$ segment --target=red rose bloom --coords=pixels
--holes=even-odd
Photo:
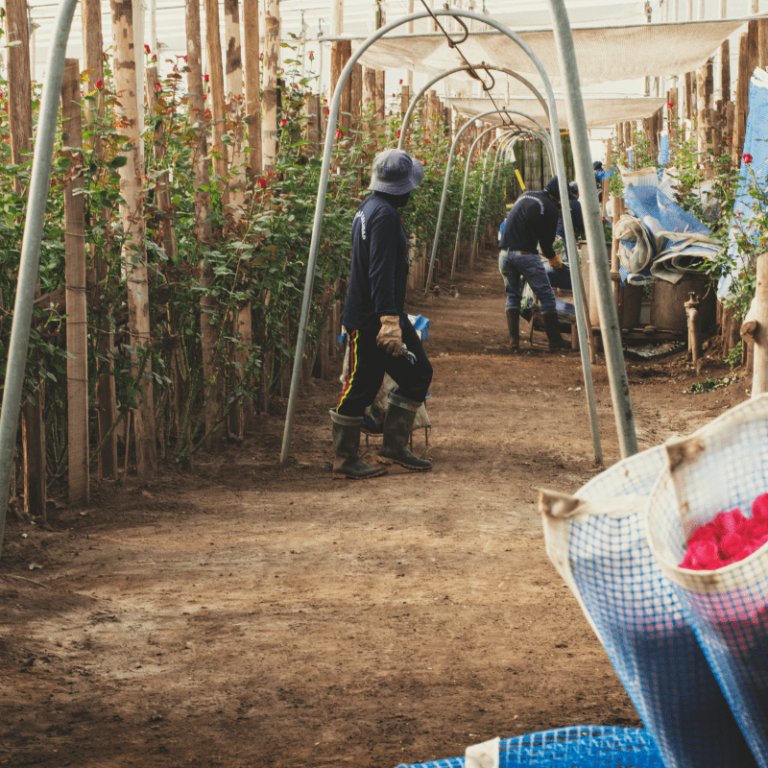
[[[343,134],[341,130],[339,129],[337,129],[335,134],[335,138],[338,139],[342,138]]]
[[[742,158],[745,164],[750,164],[753,160],[752,154],[746,153],[744,154],[743,154]]]
[[[210,79],[210,75],[209,74],[205,74],[204,77],[204,82],[208,83]]]
[[[257,183],[260,189],[264,190],[267,188],[268,184],[267,179],[263,177],[260,177],[257,181]]]
[[[100,90],[101,89],[103,88],[103,81],[101,78],[97,80],[95,84],[95,88]]]
[[[161,87],[159,83],[155,83],[155,91],[160,93]]]
[[[282,118],[280,123],[281,127],[285,127],[287,124],[287,120],[284,118]]]
[[[145,44],[144,46],[144,50],[146,54],[148,54],[150,53],[150,49],[149,45]]]
[[[669,109],[673,109],[675,105],[674,104],[670,102],[671,103],[667,103],[667,108]]]

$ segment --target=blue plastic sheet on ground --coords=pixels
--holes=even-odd
[[[667,134],[663,134],[661,137],[659,150],[658,161],[658,166],[667,166],[669,162],[670,154],[669,138]]]
[[[524,735],[500,741],[500,768],[522,768],[532,766],[552,768],[646,768],[665,768],[660,756],[651,737],[645,730],[604,726],[573,726],[564,728]],[[402,765],[398,768],[464,768],[466,758],[458,757],[411,765]]]
[[[749,101],[749,110],[743,151],[745,155],[751,155],[752,159],[748,165],[742,160],[740,171],[739,188],[734,209],[734,222],[729,233],[728,244],[728,253],[731,260],[733,270],[738,273],[742,266],[737,239],[745,233],[749,236],[749,221],[766,212],[759,210],[757,201],[749,194],[750,187],[754,184],[764,188],[768,171],[768,105],[768,75],[757,70],[750,82]],[[721,278],[718,288],[718,293],[721,298],[729,297],[732,278],[731,274],[726,274]]]

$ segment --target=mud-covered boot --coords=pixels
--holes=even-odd
[[[542,313],[542,318],[544,322],[544,327],[548,342],[548,351],[554,351],[565,349],[571,349],[571,343],[562,338],[559,327],[559,320],[557,311],[551,311]]]
[[[368,465],[359,456],[359,448],[362,417],[348,417],[331,410],[333,443],[335,454],[333,469],[333,479],[363,479],[383,475],[388,472],[385,467]]]
[[[509,341],[508,348],[511,351],[519,350],[520,344],[519,332],[520,310],[517,308],[510,307],[506,309],[506,316],[509,334]]]
[[[379,453],[380,461],[392,461],[410,470],[421,471],[430,470],[432,465],[429,461],[416,457],[407,447],[414,420],[420,404],[390,392],[388,400],[388,407],[384,419],[382,448]]]

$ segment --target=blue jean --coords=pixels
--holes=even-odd
[[[502,250],[499,253],[499,270],[504,280],[506,296],[506,307],[520,309],[522,297],[521,280],[524,277],[539,300],[542,312],[549,312],[556,311],[556,304],[554,292],[551,286],[545,269],[539,256],[512,251]]]
[[[572,292],[572,283],[570,269],[568,266],[564,266],[560,269],[555,269],[548,265],[544,266],[550,284],[553,289],[557,288]]]

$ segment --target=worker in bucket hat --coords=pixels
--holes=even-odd
[[[398,385],[390,394],[383,425],[383,442],[378,461],[385,464],[395,462],[411,470],[430,470],[431,463],[414,455],[407,446],[416,413],[426,397],[433,371],[419,337],[404,311],[409,266],[408,245],[399,212],[424,177],[423,165],[401,150],[391,149],[378,154],[374,160],[370,187],[372,193],[359,207],[353,221],[351,269],[342,323],[348,335],[349,368],[338,404],[331,412],[334,450],[334,477],[361,479],[386,474],[386,467],[366,464],[359,456],[361,424],[366,408],[372,404],[387,372]]]

